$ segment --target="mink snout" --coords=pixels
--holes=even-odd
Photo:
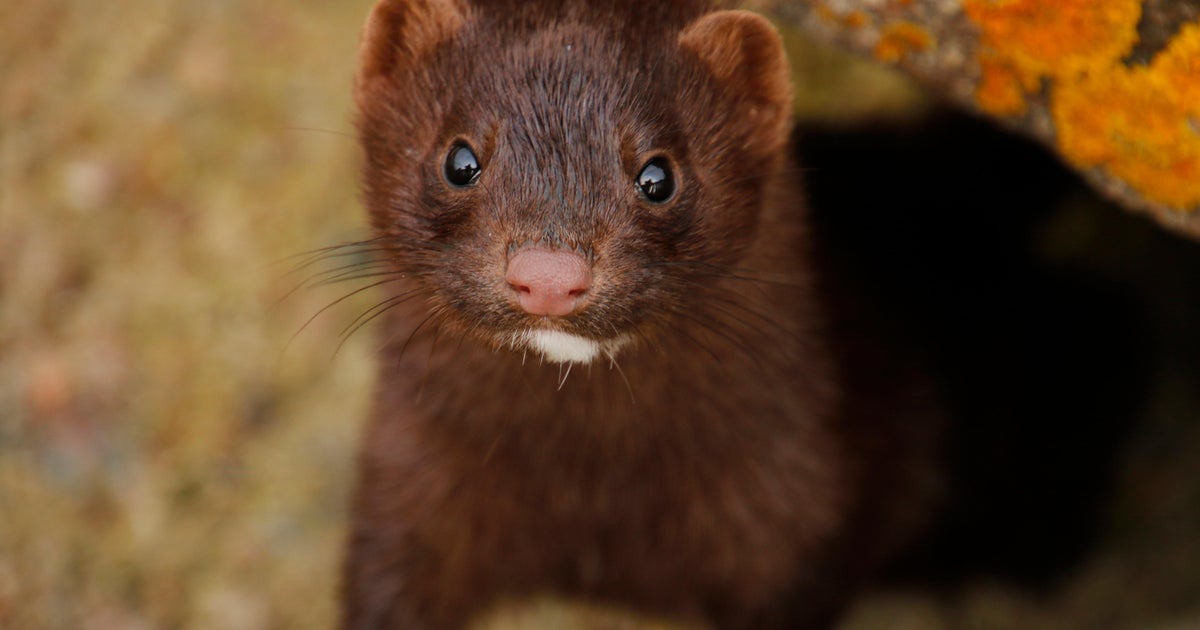
[[[586,294],[591,287],[592,273],[590,263],[575,251],[534,247],[518,251],[508,262],[505,280],[513,291],[516,301],[521,309],[532,315],[565,316],[577,311],[586,299]]]

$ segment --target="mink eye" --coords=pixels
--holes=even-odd
[[[463,144],[457,143],[451,147],[444,165],[444,176],[449,183],[456,187],[467,187],[475,182],[481,170],[478,159],[471,149]]]
[[[670,199],[675,191],[675,184],[669,163],[665,158],[657,157],[647,162],[638,176],[636,182],[638,187],[646,199],[654,203],[662,203]]]

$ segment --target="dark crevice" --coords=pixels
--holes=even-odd
[[[1123,60],[1126,65],[1148,65],[1157,54],[1167,46],[1183,26],[1200,21],[1200,0],[1146,0],[1143,4],[1142,15],[1138,25],[1138,42],[1128,56]]]
[[[818,236],[851,262],[892,320],[903,323],[929,356],[949,400],[953,418],[946,451],[951,497],[925,544],[909,559],[907,572],[943,585],[981,574],[1011,579],[1041,591],[1086,558],[1104,529],[1119,460],[1142,412],[1154,369],[1154,337],[1138,285],[1087,262],[1065,264],[1044,252],[1045,231],[1064,207],[1083,197],[1097,208],[1090,216],[1110,218],[1118,223],[1117,232],[1155,229],[1095,198],[1072,173],[1039,147],[978,120],[947,113],[913,129],[878,127],[848,133],[801,129],[800,141]]]

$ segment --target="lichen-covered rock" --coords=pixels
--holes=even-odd
[[[769,0],[754,5],[782,21],[901,69],[950,99],[1036,137],[1077,169],[1091,184],[1129,208],[1147,212],[1165,226],[1200,239],[1200,3],[1147,0],[1064,0],[1056,2],[1033,0]]]

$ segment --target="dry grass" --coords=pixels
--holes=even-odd
[[[289,273],[292,254],[361,236],[348,92],[358,27],[371,1],[331,3],[318,0],[89,2],[0,2],[0,627],[21,630],[71,628],[324,628],[333,625],[336,573],[354,445],[371,381],[371,335],[357,334],[331,359],[341,327],[372,301],[365,294],[316,319],[289,344],[292,334],[345,288],[304,290],[280,300],[305,274]],[[906,598],[898,605],[883,599],[859,617],[915,620],[946,617]],[[1019,611],[1038,610],[983,588],[958,610],[992,597]]]

